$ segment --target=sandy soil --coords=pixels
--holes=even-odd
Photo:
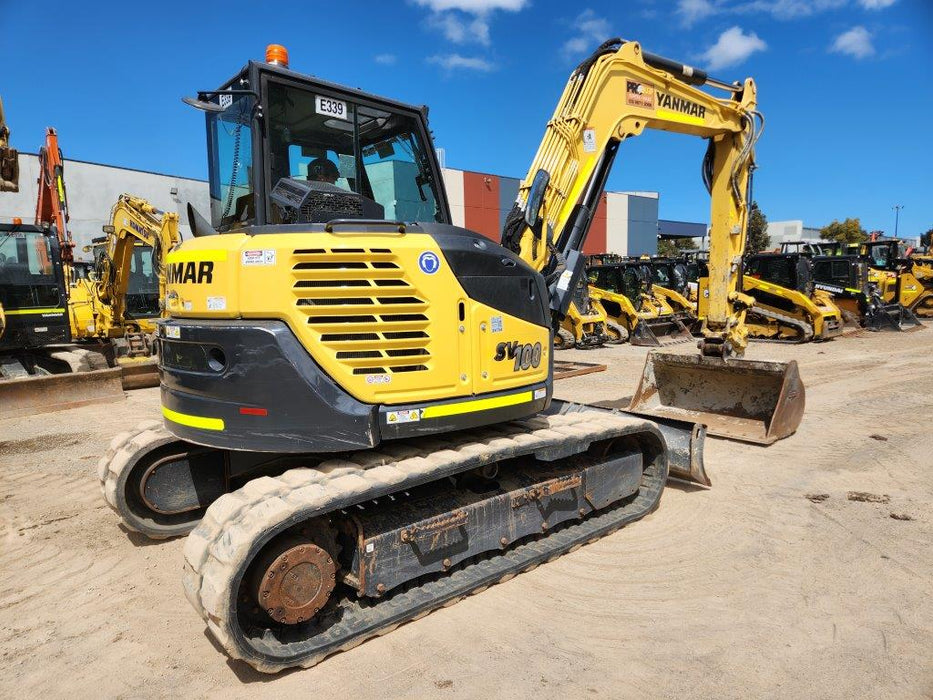
[[[705,490],[669,484],[657,513],[592,545],[309,669],[268,678],[226,658],[211,642],[201,621],[183,597],[180,584],[183,540],[150,544],[122,531],[99,493],[93,466],[113,435],[157,414],[157,390],[134,391],[124,402],[23,419],[0,419],[0,696],[214,696],[425,697],[898,697],[933,697],[933,435],[932,329],[910,334],[869,335],[798,347],[756,345],[750,358],[798,359],[808,394],[807,413],[798,434],[767,449],[710,439],[705,458],[715,487]],[[608,372],[560,381],[556,389],[560,398],[594,401],[631,395],[646,350],[624,346],[587,352],[569,351],[560,357],[608,363]],[[890,503],[849,502],[848,490],[890,495]],[[807,494],[829,494],[823,502],[808,501]]]

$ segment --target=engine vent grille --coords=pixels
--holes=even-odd
[[[296,307],[305,314],[308,327],[318,333],[322,346],[353,375],[369,375],[427,371],[430,366],[429,303],[409,281],[393,250],[385,248],[334,248],[330,249],[299,249],[294,251],[293,286]]]

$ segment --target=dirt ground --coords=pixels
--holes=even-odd
[[[93,467],[112,436],[158,414],[157,389],[134,391],[124,402],[20,419],[0,419],[0,696],[73,696],[306,696],[310,691],[321,697],[749,697],[892,698],[933,697],[933,380],[930,365],[933,329],[907,334],[871,334],[804,346],[754,345],[747,356],[760,359],[798,359],[807,389],[807,412],[798,434],[767,448],[709,439],[705,462],[715,486],[708,490],[670,483],[655,514],[589,546],[309,669],[268,677],[231,661],[214,646],[181,591],[182,539],[151,544],[121,530],[100,494]],[[568,351],[558,357],[606,363],[609,371],[560,381],[556,386],[560,398],[584,401],[615,399],[632,394],[646,350],[626,346],[590,351]],[[847,501],[849,490],[890,496],[887,503]]]

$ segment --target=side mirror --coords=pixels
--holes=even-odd
[[[549,173],[543,169],[539,169],[535,175],[529,190],[524,216],[526,224],[530,227],[534,227],[538,222],[544,194],[549,183]]]
[[[225,111],[225,107],[215,103],[191,97],[183,97],[182,101],[186,104],[204,112],[220,113]]]

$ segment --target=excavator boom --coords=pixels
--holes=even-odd
[[[571,74],[503,230],[503,244],[518,253],[527,263],[544,274],[550,293],[552,315],[563,317],[585,265],[581,250],[620,144],[648,129],[674,132],[707,139],[708,147],[702,166],[703,179],[711,196],[708,312],[699,329],[701,356],[685,363],[681,357],[655,353],[648,356],[642,382],[628,410],[653,417],[694,421],[708,425],[711,433],[743,440],[771,441],[794,432],[802,414],[804,394],[794,363],[750,363],[739,360],[747,344],[746,311],[755,301],[741,290],[742,260],[745,246],[755,145],[764,122],[756,107],[756,85],[750,78],[730,85],[710,78],[703,71],[642,51],[639,43],[612,39],[602,45]],[[706,84],[725,91],[726,97],[718,98],[698,88]],[[677,381],[684,392],[657,383]],[[763,384],[776,385],[779,390],[762,393]],[[795,404],[792,410],[781,409],[781,399]],[[762,421],[770,427],[762,433],[758,426]]]
[[[18,152],[9,145],[10,130],[5,120],[2,99],[0,99],[0,192],[19,192],[19,173]]]

